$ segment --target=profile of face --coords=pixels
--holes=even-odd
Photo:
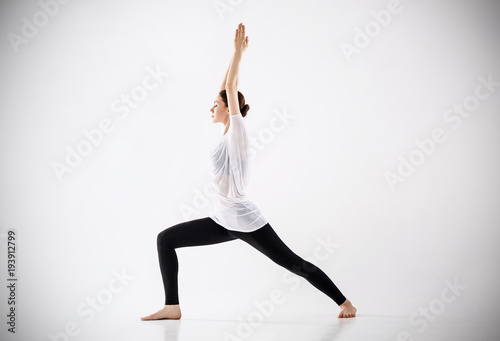
[[[218,95],[214,102],[213,106],[210,110],[212,114],[212,122],[215,123],[220,122],[224,123],[227,121],[229,113],[229,109],[225,104],[222,99],[223,98],[219,95]]]

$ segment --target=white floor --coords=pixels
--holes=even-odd
[[[348,340],[352,341],[361,340],[365,341],[390,340],[398,341],[407,340],[451,340],[500,341],[498,329],[492,322],[475,318],[470,319],[441,317],[437,320],[429,323],[425,330],[419,332],[417,327],[410,325],[408,316],[379,316],[359,314],[357,317],[348,319],[328,318],[324,316],[297,318],[279,321],[266,321],[258,322],[252,327],[242,321],[184,319],[176,320],[142,321],[138,320],[118,322],[93,336],[92,340],[146,340],[150,341],[159,340],[165,341],[222,340],[306,340],[311,341],[318,340]]]

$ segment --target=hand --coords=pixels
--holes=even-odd
[[[234,43],[235,45],[235,50],[240,52],[244,52],[248,46],[248,36],[245,37],[245,26],[241,23],[240,23],[237,30],[236,30]]]

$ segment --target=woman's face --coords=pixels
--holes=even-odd
[[[220,95],[218,95],[214,102],[213,106],[210,110],[212,114],[212,122],[215,123],[220,122],[225,123],[228,117],[229,111],[228,107],[225,105]]]

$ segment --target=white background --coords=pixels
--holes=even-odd
[[[251,107],[245,123],[261,147],[254,161],[248,193],[286,244],[305,259],[313,260],[315,252],[328,239],[337,245],[334,251],[315,263],[326,272],[362,314],[409,316],[439,298],[447,280],[467,287],[452,303],[446,304],[443,316],[466,316],[472,312],[493,316],[498,314],[499,206],[499,86],[455,129],[442,115],[474,94],[481,76],[500,82],[499,7],[496,1],[402,1],[386,26],[370,38],[369,44],[347,58],[341,49],[342,43],[354,45],[355,33],[376,22],[371,12],[387,10],[389,1],[232,1],[228,11],[217,11],[212,1],[72,1],[63,5],[36,34],[15,48],[8,33],[22,35],[25,16],[31,23],[42,7],[37,1],[2,1],[0,18],[1,46],[0,197],[1,267],[6,270],[6,234],[9,229],[17,230],[17,332],[44,340],[73,320],[81,329],[81,340],[116,318],[138,319],[163,307],[164,297],[156,250],[156,235],[171,225],[213,214],[210,199],[203,191],[207,182],[206,156],[223,127],[211,123],[210,110],[231,57],[235,28],[243,22],[250,42],[240,65],[239,88]],[[284,301],[268,319],[311,313],[337,314],[337,304],[302,279],[297,289],[284,270],[240,240],[211,246],[178,249],[181,309],[185,318],[242,319],[255,309],[254,303],[269,298],[274,289],[283,292]],[[65,164],[68,151],[87,139],[81,131],[96,129],[106,117],[115,127],[78,165],[58,179],[53,163]],[[412,173],[391,188],[384,174],[398,171],[399,164],[418,149],[414,140],[429,139],[438,127],[446,136]],[[150,68],[169,73],[124,119],[110,105],[140,84]],[[82,303],[88,311],[87,299],[105,294],[115,269],[133,277],[89,322],[75,311]],[[6,271],[2,270],[1,316],[8,314]],[[269,130],[280,112],[291,116],[281,131]],[[1,335],[8,335],[3,321]]]

